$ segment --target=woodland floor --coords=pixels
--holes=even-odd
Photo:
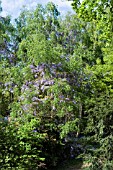
[[[70,160],[72,161],[66,162],[64,163],[59,165],[59,166],[55,168],[55,167],[49,170],[87,170],[87,169],[89,165],[88,163],[83,164],[82,162],[74,160]]]

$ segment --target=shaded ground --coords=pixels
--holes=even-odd
[[[87,163],[83,164],[82,161],[72,160],[71,161],[65,162],[61,164],[57,167],[56,168],[54,167],[48,170],[87,170],[90,164]]]
[[[57,167],[52,168],[49,170],[82,170],[82,162],[74,160],[70,160],[72,161],[64,162]]]

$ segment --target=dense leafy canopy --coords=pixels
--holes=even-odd
[[[64,18],[61,18],[60,13],[57,8],[53,3],[49,3],[44,7],[38,3],[36,9],[32,10],[23,9],[19,17],[15,20],[15,24],[12,26],[10,17],[0,17],[0,98],[1,96],[0,105],[0,169],[37,169],[55,166],[59,163],[70,158],[82,158],[82,161],[86,161],[90,162],[88,169],[95,170],[101,169],[104,170],[109,170],[113,169],[113,103],[113,49],[113,44],[112,39],[113,35],[112,28],[113,28],[112,21],[113,16],[112,9],[112,1],[79,1],[73,0],[73,4],[76,14],[72,14],[68,13]]]

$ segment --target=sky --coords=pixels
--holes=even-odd
[[[2,10],[3,8],[2,16],[11,15],[13,19],[14,18],[15,18],[19,16],[20,10],[21,8],[22,10],[22,6],[26,5],[29,8],[33,8],[39,3],[43,5],[44,5],[51,1],[52,2],[54,2],[57,6],[58,4],[58,8],[60,12],[60,13],[64,15],[67,11],[69,11],[73,12],[71,5],[71,2],[70,2],[66,0],[40,0],[42,1],[38,0],[2,0]]]

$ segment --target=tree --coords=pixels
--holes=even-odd
[[[66,59],[67,56],[61,58],[62,54],[65,53],[61,42],[59,42],[58,32],[63,31],[60,27],[60,21],[58,17],[59,13],[57,9],[53,3],[49,3],[44,9],[40,4],[34,11],[28,11],[24,10],[16,21],[16,29],[14,37],[10,37],[13,43],[16,39],[16,46],[15,43],[11,49],[17,55],[15,64],[10,64],[4,60],[1,64],[1,71],[4,66],[6,68],[1,73],[3,78],[1,91],[2,97],[2,103],[1,107],[3,116],[9,116],[9,120],[4,128],[0,132],[6,136],[5,141],[1,140],[0,146],[3,151],[0,156],[4,158],[0,161],[2,168],[20,168],[26,167],[37,168],[44,163],[47,165],[56,165],[60,160],[60,152],[63,159],[63,152],[64,148],[62,144],[64,138],[69,132],[68,125],[72,129],[73,126],[78,132],[77,125],[78,120],[77,118],[78,114],[74,114],[74,110],[79,109],[74,104],[74,93],[72,93],[73,87],[74,89],[73,81],[75,77],[74,72],[70,73],[71,68]],[[74,42],[72,45],[74,50]]]
[[[12,46],[12,39],[14,32],[14,27],[11,23],[11,19],[10,16],[4,17],[0,16],[0,48],[0,70],[1,86],[0,93],[1,98],[1,102],[0,106],[1,114],[5,116],[8,114],[8,106],[9,104],[12,100],[12,96],[11,87],[12,85],[11,80],[8,80],[8,73],[10,76],[10,71],[11,65],[14,65],[15,61],[15,57],[13,53]],[[5,90],[8,88],[10,90]]]
[[[112,126],[111,126],[113,118],[112,117],[112,104],[111,106],[112,100],[112,67],[111,69],[112,61],[112,49],[108,47],[112,47],[112,39],[113,35],[112,30],[112,1],[85,1],[85,0],[80,3],[80,1],[73,1],[73,6],[77,13],[78,17],[87,23],[87,30],[90,35],[90,43],[89,45],[92,49],[92,53],[95,57],[93,66],[89,66],[89,63],[86,64],[85,72],[91,75],[89,81],[91,88],[86,98],[84,105],[84,113],[83,120],[86,119],[86,126],[85,131],[82,132],[85,134],[84,140],[86,148],[85,156],[89,155],[88,159],[93,163],[90,169],[112,169],[113,158],[112,156],[113,150],[112,150],[110,142],[112,143]]]
[[[62,20],[56,6],[52,3],[48,3],[44,8],[42,5],[37,5],[36,9],[32,10],[23,9],[20,15],[15,21],[15,29],[11,24],[7,17],[1,19],[1,28],[2,42],[0,47],[2,53],[2,47],[6,39],[6,44],[0,65],[0,72],[2,79],[0,92],[2,97],[1,104],[2,122],[0,121],[1,128],[0,135],[5,137],[0,139],[0,158],[1,168],[16,168],[20,169],[25,168],[39,169],[39,167],[43,167],[54,166],[64,159],[70,158],[70,151],[71,147],[75,147],[74,156],[81,156],[91,162],[89,169],[111,169],[113,160],[112,158],[113,152],[112,147],[112,124],[113,120],[112,113],[113,79],[112,58],[112,42],[111,38],[112,34],[111,23],[107,23],[106,18],[111,21],[111,9],[108,5],[112,2],[101,1],[98,5],[97,1],[93,3],[84,1],[72,1],[76,11],[76,15],[68,14]],[[12,62],[11,55],[16,56]],[[8,117],[8,121],[4,121]],[[105,8],[103,11],[103,5]]]

